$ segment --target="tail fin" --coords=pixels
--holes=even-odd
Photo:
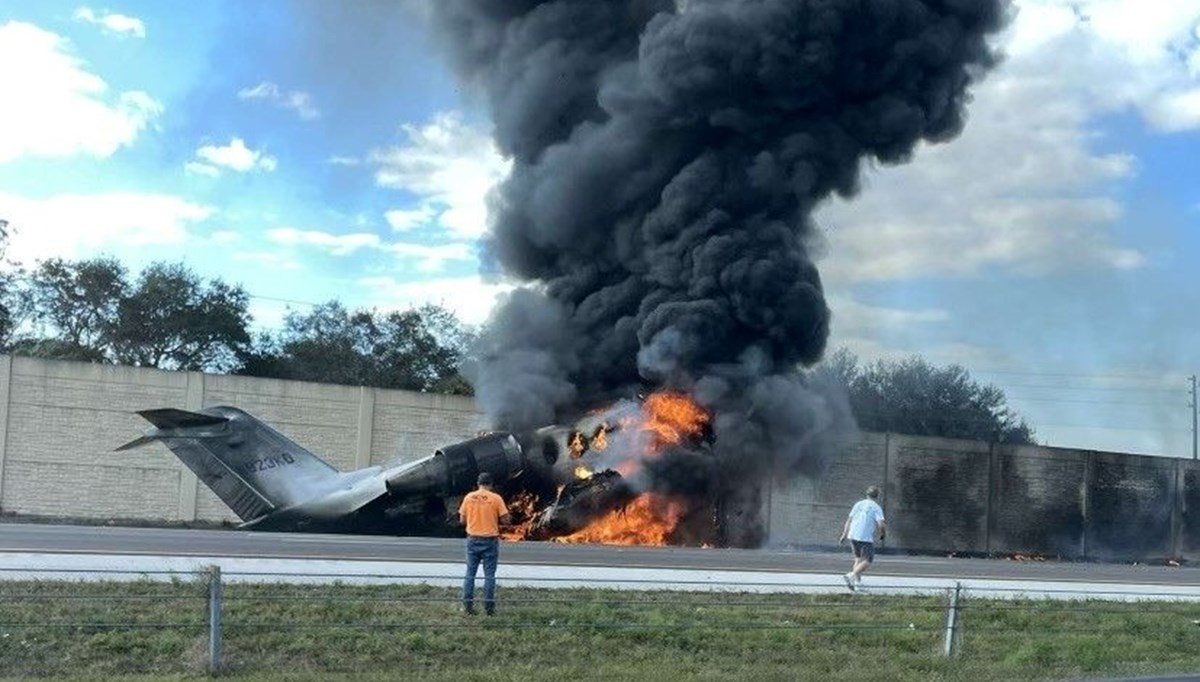
[[[187,411],[173,408],[158,409],[139,411],[138,413],[157,427],[161,429],[220,425],[230,421],[227,417]]]
[[[243,521],[250,521],[276,510],[297,504],[331,487],[338,479],[337,469],[249,414],[232,407],[213,407],[197,412],[169,408],[142,411],[138,413],[154,425],[141,437],[121,446],[116,450],[126,450],[157,441],[163,443]]]

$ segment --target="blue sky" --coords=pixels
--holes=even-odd
[[[134,271],[154,260],[184,261],[199,273],[241,284],[252,294],[256,327],[273,328],[287,309],[336,298],[350,305],[391,309],[431,300],[445,304],[469,322],[482,322],[502,285],[480,282],[474,243],[487,228],[484,195],[507,167],[490,142],[488,120],[477,99],[459,88],[421,24],[422,1],[278,2],[116,0],[102,5],[46,0],[0,6],[0,215],[17,229],[9,255],[27,264],[46,257],[117,256]],[[974,92],[965,133],[950,144],[921,148],[908,166],[867,169],[861,196],[820,208],[822,268],[834,317],[832,346],[846,345],[868,359],[919,353],[938,363],[956,362],[1005,389],[1044,441],[1054,445],[1191,456],[1187,377],[1200,371],[1200,292],[1196,275],[1200,251],[1200,0],[1017,0],[1017,21],[998,41],[1008,57]]]

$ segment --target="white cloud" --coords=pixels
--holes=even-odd
[[[1149,120],[1160,129],[1169,132],[1176,132],[1195,129],[1200,126],[1200,86],[1195,89],[1187,92],[1172,93],[1162,97],[1153,103],[1147,113]]]
[[[251,252],[237,251],[232,256],[233,260],[263,266],[275,270],[298,270],[301,266],[299,262],[285,255],[270,251],[257,251]]]
[[[0,93],[4,94],[0,107],[0,164],[27,156],[62,157],[83,154],[101,158],[111,156],[118,148],[132,144],[137,137],[162,111],[161,105],[143,91],[112,93],[103,79],[87,70],[87,64],[73,54],[67,39],[27,23],[11,21],[0,26],[0,65]]]
[[[830,246],[823,272],[835,283],[905,279],[923,276],[971,276],[991,267],[1030,276],[1074,268],[1134,269],[1145,265],[1145,255],[1119,243],[1115,228],[1125,210],[1111,190],[1137,173],[1136,158],[1122,151],[1098,152],[1100,117],[1132,109],[1160,132],[1184,130],[1200,124],[1200,85],[1188,74],[1187,62],[1200,48],[1192,33],[1200,16],[1200,0],[1175,3],[1146,3],[1129,0],[1084,0],[1080,2],[1021,0],[1019,17],[1001,42],[1009,58],[974,90],[964,134],[945,145],[920,147],[912,164],[865,174],[863,194],[849,202],[833,200],[817,213],[818,222],[828,229]],[[1102,140],[1109,150],[1121,140]]]
[[[73,258],[90,256],[104,249],[120,247],[180,244],[188,239],[187,225],[204,221],[213,213],[213,209],[172,195],[116,192],[99,194],[61,194],[39,200],[0,192],[0,214],[15,228],[8,255],[17,260],[29,264],[36,260],[51,257]]]
[[[257,297],[251,297],[247,308],[252,318],[252,329],[259,331],[276,331],[282,328],[287,314],[294,310],[293,306],[285,302]]]
[[[228,230],[222,230],[211,233],[208,238],[211,243],[221,245],[227,245],[239,242],[242,238],[240,234],[234,231]]]
[[[1084,93],[1096,110],[1132,108],[1140,112],[1150,124],[1164,131],[1200,128],[1200,117],[1190,108],[1186,119],[1163,114],[1184,96],[1200,87],[1193,65],[1200,64],[1200,0],[1173,0],[1169,2],[1147,2],[1143,0],[1018,0],[1019,14],[1005,47],[1017,63],[1053,52],[1055,58],[1042,63],[1048,68],[1039,75],[1057,79],[1070,94]]]
[[[829,306],[837,313],[832,323],[838,334],[846,337],[859,336],[873,336],[882,331],[901,331],[914,326],[943,323],[950,320],[950,315],[946,310],[934,308],[910,310],[872,306],[842,295],[830,294],[828,298]]]
[[[386,277],[372,277],[358,280],[358,284],[371,292],[372,304],[384,308],[403,309],[428,303],[438,304],[452,311],[464,322],[475,325],[482,324],[491,312],[496,303],[497,297],[513,289],[511,284],[484,283],[477,275],[466,277],[431,279],[412,282],[402,282]]]
[[[420,197],[420,204],[412,210],[426,209],[437,215],[437,223],[456,238],[473,239],[483,235],[487,225],[486,195],[490,188],[508,172],[509,163],[501,157],[489,135],[464,124],[456,114],[442,113],[424,126],[404,125],[402,129],[408,139],[405,145],[370,152],[369,159],[376,167],[375,179],[380,186],[405,190]]]
[[[391,210],[386,212],[384,217],[388,224],[396,231],[407,231],[430,223],[437,215],[436,209],[428,205],[409,210]]]
[[[249,149],[241,138],[234,137],[226,146],[205,145],[196,150],[196,156],[199,160],[186,163],[185,168],[188,172],[216,177],[220,172],[220,168],[225,168],[238,172],[247,172],[252,170],[273,171],[277,168],[277,160],[263,152]]]
[[[331,254],[341,256],[351,254],[361,249],[380,246],[380,240],[377,235],[369,233],[357,233],[341,235],[336,235],[324,232],[311,230],[301,230],[293,228],[270,229],[267,233],[268,240],[281,245],[298,246],[314,246],[327,249]]]
[[[464,243],[456,243],[440,245],[429,245],[399,242],[385,245],[385,249],[403,258],[409,258],[418,260],[417,268],[423,272],[436,272],[442,270],[448,261],[469,261],[475,259],[469,245]]]
[[[304,120],[314,120],[320,117],[320,113],[313,103],[311,94],[303,91],[285,91],[276,84],[271,82],[263,82],[251,88],[244,88],[238,92],[238,98],[245,101],[261,100],[273,103],[280,107],[294,111]]]
[[[217,177],[221,174],[219,168],[205,163],[192,161],[185,163],[185,169],[189,174],[204,175],[210,177]]]
[[[277,228],[266,232],[267,239],[274,243],[287,246],[305,246],[321,248],[336,256],[347,256],[364,249],[369,249],[393,254],[400,258],[417,261],[417,268],[423,272],[438,272],[450,261],[471,261],[474,257],[471,246],[466,243],[455,243],[435,245],[401,242],[384,242],[378,235],[371,233],[334,234],[315,230],[301,230],[293,228]]]
[[[334,165],[347,166],[356,166],[360,164],[361,160],[355,157],[343,156],[338,156],[334,155],[327,159],[327,163]]]
[[[73,14],[73,19],[100,26],[107,32],[142,38],[147,37],[144,23],[138,18],[106,11],[99,15],[87,7],[79,7]]]

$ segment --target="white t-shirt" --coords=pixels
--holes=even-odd
[[[850,524],[848,536],[852,541],[867,542],[874,542],[874,536],[877,524],[885,519],[882,508],[874,501],[870,499],[863,499],[856,503],[852,508],[849,514]]]

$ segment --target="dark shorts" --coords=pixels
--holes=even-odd
[[[861,559],[869,563],[873,562],[874,556],[874,544],[871,542],[865,542],[853,540],[851,542],[855,558]]]

